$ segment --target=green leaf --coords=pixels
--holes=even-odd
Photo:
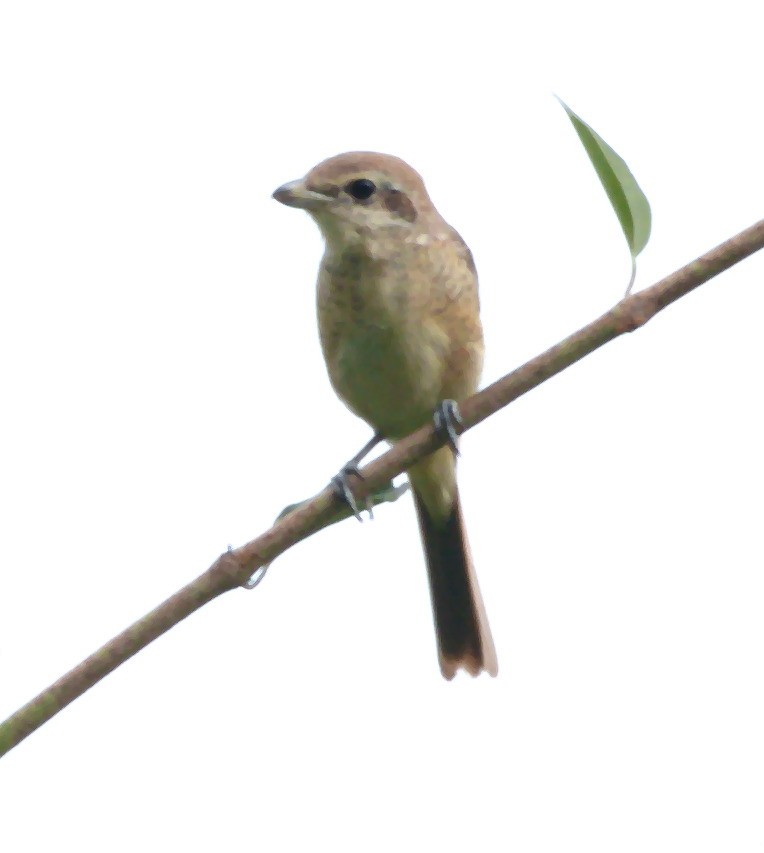
[[[558,97],[558,100],[567,113],[581,141],[617,215],[628,244],[632,259],[632,276],[626,294],[630,292],[636,273],[636,258],[645,247],[650,237],[651,225],[651,214],[649,202],[623,159],[585,122]]]

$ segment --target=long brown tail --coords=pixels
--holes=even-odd
[[[492,676],[497,675],[498,667],[495,649],[473,565],[464,527],[458,492],[455,489],[451,511],[443,521],[435,519],[420,496],[414,490],[414,497],[427,565],[441,672],[446,679],[452,679],[461,666],[474,677],[484,670]]]

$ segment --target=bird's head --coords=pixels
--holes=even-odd
[[[305,177],[279,187],[272,196],[284,205],[306,210],[316,221],[328,244],[340,248],[371,239],[403,239],[422,228],[432,216],[437,216],[419,174],[401,159],[393,156],[370,152],[351,152],[338,155],[323,161],[309,171]]]

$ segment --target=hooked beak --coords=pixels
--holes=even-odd
[[[297,180],[285,184],[274,191],[272,197],[279,202],[287,206],[308,210],[314,210],[324,205],[331,197],[325,194],[314,191],[307,188],[302,180]]]

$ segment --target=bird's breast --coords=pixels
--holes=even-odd
[[[318,282],[318,311],[321,340],[330,378],[336,391],[352,410],[387,437],[396,438],[411,432],[426,421],[437,403],[448,340],[444,332],[423,313],[419,306],[427,302],[418,297],[417,289],[428,284],[412,277],[402,259],[375,260],[367,257],[350,255],[338,259],[330,256],[324,259]]]

